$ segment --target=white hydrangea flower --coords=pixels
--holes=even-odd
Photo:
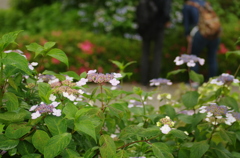
[[[164,124],[166,125],[163,125],[160,129],[163,134],[168,134],[171,130],[172,129],[168,126],[170,125]]]
[[[30,111],[34,111],[38,106],[39,105],[35,105],[33,106],[28,110]]]
[[[115,79],[116,78],[121,78],[122,77],[121,73],[113,73]]]
[[[66,75],[66,80],[73,81],[73,77],[67,76]]]
[[[194,61],[193,60],[189,60],[191,61],[187,62],[187,66],[190,67],[194,67],[196,65]]]
[[[49,100],[54,101],[56,100],[56,96],[52,94],[51,94],[49,98]]]
[[[56,78],[52,80],[51,81],[50,79],[48,83],[51,84],[57,82],[59,82],[59,80],[60,79]]]
[[[232,113],[228,113],[227,112],[226,117],[225,123],[228,125],[230,125],[236,121],[236,118],[232,116],[234,115],[230,114]]]
[[[37,112],[31,114],[32,119],[35,119],[41,116],[40,112],[39,111],[35,111]]]
[[[52,114],[56,116],[61,116],[61,110],[59,109],[53,109],[53,113]]]
[[[206,110],[206,106],[203,106],[198,109],[200,110],[199,113],[204,113],[208,110]]]
[[[77,82],[76,81],[77,86],[81,86],[86,85],[86,84],[88,81],[88,79],[82,78]]]
[[[87,74],[92,74],[97,72],[96,68],[95,70],[89,70]]]
[[[111,86],[116,86],[121,82],[115,78],[113,79],[112,78],[109,82],[113,85]]]

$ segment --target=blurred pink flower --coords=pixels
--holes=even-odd
[[[52,58],[51,61],[53,64],[59,64],[60,62],[60,61],[54,58]]]
[[[218,53],[220,54],[224,54],[229,51],[223,43],[221,43],[219,47],[219,49]]]
[[[89,55],[93,54],[93,52],[94,44],[93,44],[89,41],[85,41],[81,43],[78,43],[78,47],[85,53],[89,54]]]

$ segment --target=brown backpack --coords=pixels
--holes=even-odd
[[[198,27],[200,32],[205,38],[212,39],[219,37],[221,30],[221,24],[219,18],[211,6],[207,1],[204,6],[202,6],[195,2],[190,1],[186,1],[187,4],[197,8],[198,9],[200,14],[199,16]]]

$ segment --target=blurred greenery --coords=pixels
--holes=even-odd
[[[18,38],[18,42],[22,51],[27,54],[27,49],[21,46],[34,42],[42,44],[48,41],[52,41],[57,42],[57,46],[68,54],[70,61],[70,69],[79,73],[85,70],[92,69],[98,69],[105,72],[113,71],[117,70],[109,60],[117,60],[121,62],[137,61],[137,63],[130,66],[127,71],[133,71],[132,81],[139,81],[139,62],[141,54],[141,41],[139,36],[136,32],[135,13],[135,7],[138,2],[138,0],[54,0],[44,0],[40,1],[28,0],[10,0],[10,8],[6,10],[0,10],[0,24],[1,22],[0,34],[20,30],[24,30]],[[218,54],[219,66],[219,74],[223,72],[235,73],[234,72],[238,63],[237,59],[232,59],[229,65],[225,65],[225,54],[227,51],[240,49],[237,45],[234,44],[239,36],[240,1],[236,0],[227,1],[223,0],[209,0],[215,10],[221,19],[223,30],[221,37],[221,43]],[[180,68],[174,65],[173,60],[180,54],[186,53],[186,42],[183,33],[182,18],[181,11],[184,0],[173,0],[172,7],[172,27],[167,29],[165,34],[164,49],[164,57],[161,77],[166,77],[167,72]],[[67,68],[63,65],[57,64],[50,68],[55,71],[65,71]],[[207,71],[207,64],[201,70],[204,75]],[[91,53],[85,51],[82,47],[90,47]],[[50,66],[49,61],[46,60],[45,67]],[[13,46],[8,49],[15,49]],[[203,52],[203,57],[207,56]],[[38,59],[31,59],[36,61]]]

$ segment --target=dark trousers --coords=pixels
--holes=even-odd
[[[164,29],[160,29],[153,38],[149,39],[145,38],[142,39],[142,49],[141,64],[140,68],[141,78],[141,84],[145,85],[149,85],[149,80],[156,78],[159,78],[160,74],[161,65],[162,51],[163,43]]]
[[[212,39],[214,40],[204,38],[200,33],[201,32],[197,31],[193,38],[191,54],[193,54],[199,57],[200,54],[204,48],[207,48],[207,62],[209,70],[208,73],[207,80],[211,77],[216,76],[218,71],[217,55],[218,47],[220,43],[220,38]],[[195,64],[197,65],[191,69],[198,73],[199,71],[199,64]]]

